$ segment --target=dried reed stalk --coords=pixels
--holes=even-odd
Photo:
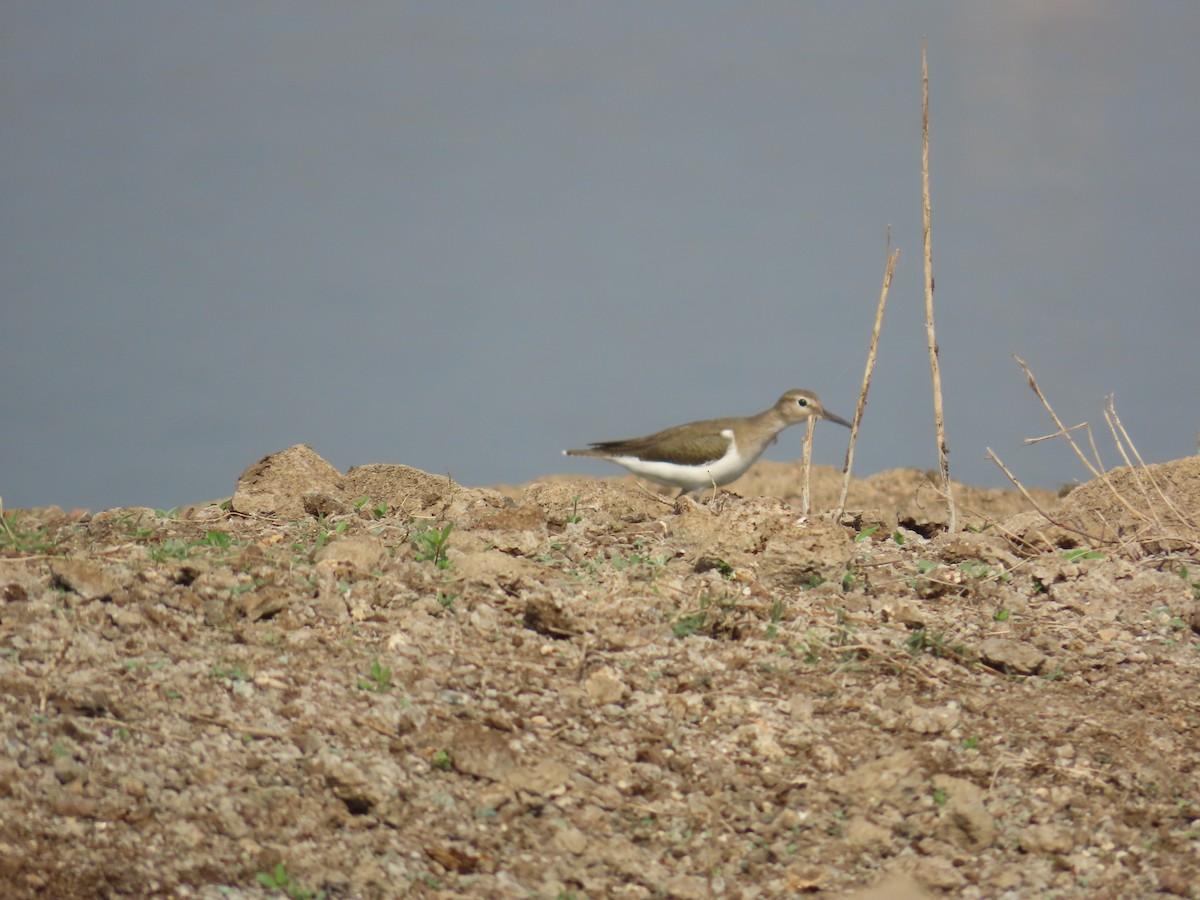
[[[937,341],[935,332],[933,299],[934,285],[931,248],[931,207],[929,177],[929,113],[928,74],[925,38],[922,42],[922,173],[923,195],[923,232],[926,326],[930,359],[938,458],[943,490],[948,503],[948,517],[947,530],[954,533],[957,529],[956,510],[949,473],[948,456],[949,452],[945,437],[945,428]]]
[[[877,352],[877,348],[892,277],[900,254],[900,250],[890,251],[890,227],[887,236],[887,257],[879,301],[862,384],[853,420],[844,463],[842,488],[834,516],[836,522],[844,512],[850,482],[853,459],[860,424],[865,408]]]
[[[801,469],[801,483],[800,506],[802,515],[807,515],[810,510],[810,476],[813,441],[816,419],[810,417],[807,421],[807,428],[803,451]]]

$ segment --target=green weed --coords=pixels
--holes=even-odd
[[[578,504],[581,496],[577,494],[572,497],[572,511],[566,518],[566,522],[569,524],[577,524],[582,521],[582,517],[578,513]]]
[[[303,888],[295,882],[287,871],[284,863],[278,863],[272,872],[258,872],[256,876],[258,883],[268,890],[278,891],[293,900],[324,900],[327,894],[322,890],[313,891]]]
[[[8,550],[17,555],[53,553],[54,545],[48,538],[49,526],[31,530],[19,528],[17,511],[5,513],[0,503],[0,551]]]
[[[432,562],[437,569],[444,570],[450,568],[452,564],[448,556],[448,542],[454,523],[446,523],[444,527],[439,529],[435,524],[427,524],[411,535],[410,542],[414,548],[416,560]]]
[[[382,693],[389,691],[392,687],[392,668],[383,665],[377,658],[372,664],[368,678],[359,678],[357,684],[360,689],[370,692]]]

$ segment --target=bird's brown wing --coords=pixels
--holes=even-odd
[[[701,465],[713,462],[724,456],[731,440],[719,433],[730,426],[722,419],[704,423],[703,434],[697,435],[694,426],[677,426],[645,437],[623,440],[593,443],[589,446],[596,454],[610,456],[631,455],[647,461],[674,462],[687,465]]]

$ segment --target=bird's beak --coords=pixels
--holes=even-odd
[[[844,419],[828,411],[823,410],[823,418],[846,427],[852,427],[852,424]]]

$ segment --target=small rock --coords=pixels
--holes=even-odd
[[[380,539],[371,534],[349,535],[325,544],[313,557],[318,566],[331,567],[348,567],[361,572],[369,572],[379,568],[387,558],[386,548]]]
[[[1032,675],[1040,671],[1046,662],[1046,656],[1030,644],[1007,639],[994,637],[984,640],[980,646],[980,657],[984,663],[1000,671],[1010,674]]]
[[[843,837],[849,847],[861,853],[887,854],[894,851],[895,843],[890,830],[882,827],[862,817],[856,817],[846,824]]]
[[[1074,848],[1074,840],[1066,829],[1047,824],[1036,824],[1023,829],[1018,836],[1018,844],[1022,850],[1028,853],[1041,853],[1051,855],[1061,855],[1069,853]]]
[[[499,630],[500,624],[499,614],[494,607],[484,603],[477,606],[471,610],[468,620],[472,627],[484,634],[492,634]]]
[[[931,896],[912,876],[905,874],[891,874],[878,883],[849,895],[845,900],[928,900]]]
[[[53,765],[54,773],[57,779],[61,784],[65,784],[82,779],[87,774],[87,767],[70,756],[62,756],[55,758]]]
[[[549,796],[559,794],[571,778],[572,769],[559,761],[546,759],[531,766],[521,766],[513,769],[505,779],[505,783],[514,789],[526,791],[541,796]]]
[[[552,844],[556,849],[576,855],[580,855],[587,849],[587,837],[581,830],[573,826],[568,826],[556,832],[552,840]]]
[[[12,795],[13,787],[20,775],[20,765],[14,760],[7,757],[0,757],[0,797],[6,797]]]
[[[50,567],[55,582],[66,589],[72,591],[85,600],[110,598],[119,586],[116,580],[99,564],[83,559],[62,559],[52,561]]]
[[[238,596],[236,602],[237,609],[243,616],[253,622],[272,617],[287,608],[291,600],[291,595],[285,590],[277,586],[266,585],[251,591],[247,592]]]
[[[973,851],[984,849],[994,842],[996,835],[996,827],[993,819],[984,806],[980,789],[969,781],[944,775],[936,775],[933,779],[934,788],[944,793],[946,799],[941,811],[937,832],[939,836],[957,846]]]
[[[669,878],[664,885],[667,895],[672,898],[680,898],[680,900],[706,900],[711,896],[707,879],[699,876],[679,874]]]
[[[940,734],[952,730],[958,723],[961,717],[961,712],[954,703],[942,706],[929,708],[916,708],[912,710],[908,718],[908,725],[911,730],[919,734]]]
[[[1195,897],[1193,891],[1194,880],[1178,869],[1170,869],[1159,872],[1159,888],[1163,892],[1182,897]]]
[[[509,738],[496,730],[475,724],[466,724],[457,729],[448,737],[445,749],[449,752],[455,771],[495,781],[505,781],[516,766],[516,757],[509,744]]]
[[[600,706],[621,702],[628,690],[625,684],[610,666],[605,665],[596,669],[587,677],[584,687],[588,697],[593,705]]]
[[[932,857],[919,860],[912,870],[913,877],[922,885],[939,890],[950,891],[960,887],[966,882],[963,875],[959,873],[950,860],[939,857]]]

